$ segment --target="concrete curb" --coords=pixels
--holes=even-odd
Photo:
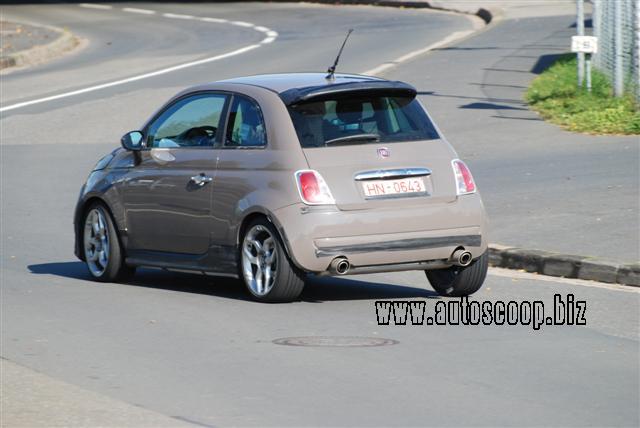
[[[491,244],[489,248],[489,262],[491,266],[519,270],[523,270],[527,272],[569,278],[575,278],[610,283],[616,283],[640,288],[640,263],[625,264],[608,260],[592,257],[563,254],[538,250],[527,249]]]
[[[431,2],[422,1],[366,0],[304,0],[304,2],[334,5],[361,5],[419,9],[430,9],[474,15],[480,18],[488,25],[493,19],[494,15],[491,11],[481,7],[474,11],[470,9],[446,7],[442,1]],[[293,0],[268,0],[271,2],[290,2]]]
[[[31,65],[39,64],[60,56],[64,52],[69,51],[79,45],[79,41],[72,33],[67,30],[44,25],[29,23],[23,23],[32,26],[47,28],[60,34],[54,41],[43,45],[36,45],[30,48],[10,54],[6,56],[0,57],[0,68],[4,73],[8,68],[19,67],[23,67]]]

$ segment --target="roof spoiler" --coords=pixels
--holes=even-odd
[[[357,96],[362,94],[382,96],[391,96],[415,98],[417,94],[417,90],[412,86],[403,82],[397,81],[372,80],[367,81],[339,83],[302,88],[293,88],[285,91],[279,94],[281,98],[286,105],[292,105],[307,102],[346,97]]]

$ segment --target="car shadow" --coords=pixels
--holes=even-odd
[[[414,287],[352,279],[348,277],[318,277],[310,276],[306,282],[305,288],[299,300],[305,302],[319,303],[331,301],[358,300],[387,300],[409,298],[437,298],[438,294],[428,289],[428,282],[425,277],[425,288]],[[167,272],[155,269],[139,269],[131,280],[121,283],[123,285],[205,295],[224,298],[242,300],[251,300],[241,281],[233,278],[206,276],[198,274]],[[92,279],[84,263],[79,261],[36,264],[27,266],[31,273],[54,275],[68,278],[91,281]]]
[[[458,107],[464,109],[481,109],[504,110],[518,110],[525,111],[529,109],[519,107],[515,107],[501,104],[494,103],[478,102],[466,104]]]
[[[72,262],[60,262],[37,264],[28,265],[27,267],[32,274],[46,274],[75,279],[83,279],[90,280],[91,276],[86,267],[85,264],[79,261]]]

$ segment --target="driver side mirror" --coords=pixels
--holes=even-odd
[[[121,139],[121,144],[124,149],[131,151],[138,151],[142,150],[143,146],[143,134],[139,131],[131,131],[123,136]]]

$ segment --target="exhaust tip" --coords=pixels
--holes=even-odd
[[[472,259],[472,256],[470,252],[466,251],[462,253],[459,258],[459,261],[462,266],[467,266],[471,263]]]
[[[345,274],[349,271],[350,267],[350,263],[346,258],[342,257],[337,257],[331,262],[330,267],[330,271],[331,271],[340,275],[344,275]]]
[[[342,275],[346,274],[349,270],[350,268],[350,264],[346,259],[342,259],[337,263],[336,267],[336,271],[337,273]]]
[[[470,252],[463,249],[459,249],[454,251],[449,260],[455,265],[464,267],[470,265],[473,258]]]

